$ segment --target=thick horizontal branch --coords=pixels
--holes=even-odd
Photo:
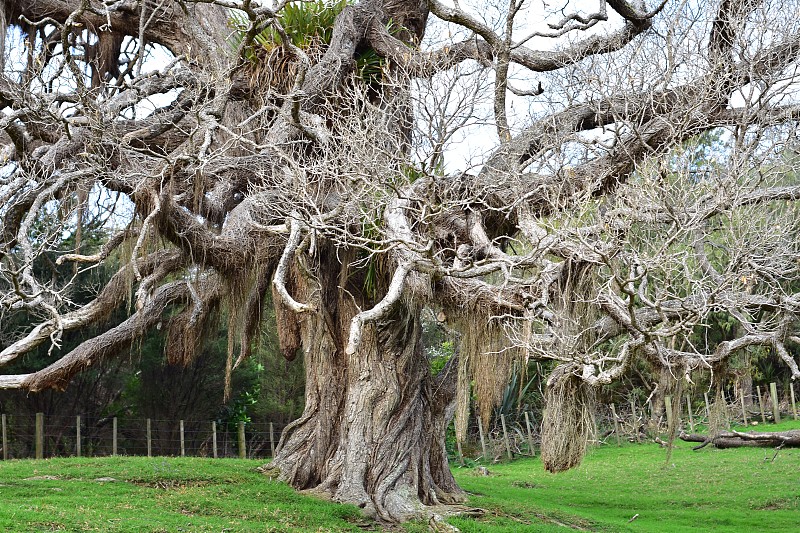
[[[161,286],[145,306],[119,325],[84,342],[49,366],[36,372],[26,375],[22,381],[16,376],[0,376],[0,383],[35,392],[48,388],[63,390],[75,374],[105,359],[120,355],[131,343],[145,334],[154,326],[164,320],[163,313],[173,304],[190,300],[191,294],[186,281],[175,281]],[[209,276],[204,282],[202,292],[210,294],[220,289],[218,279],[214,276]]]
[[[106,259],[108,255],[127,239],[133,237],[138,236],[138,231],[133,229],[125,229],[117,233],[103,245],[97,253],[91,255],[73,254],[63,254],[56,259],[56,264],[60,265],[65,262],[88,263],[95,263],[100,262]]]
[[[57,320],[51,319],[36,326],[24,337],[8,346],[0,352],[0,365],[4,365],[27,353],[51,338],[52,334],[69,331],[100,322],[104,318],[109,316],[125,299],[128,292],[128,285],[132,274],[130,268],[127,264],[121,268],[106,284],[94,300],[77,310],[64,314]],[[139,260],[140,264],[139,269],[144,275],[148,275],[157,267],[166,268],[171,271],[180,267],[182,260],[181,254],[175,249],[157,252]]]
[[[407,45],[389,33],[384,24],[374,21],[370,28],[368,38],[370,43],[377,53],[386,58],[391,60],[392,64],[400,68],[403,73],[413,78],[429,78],[440,72],[448,70],[467,60],[473,60],[484,65],[490,65],[493,59],[493,51],[491,47],[486,41],[479,39],[469,39],[443,47],[437,50],[422,52]]]
[[[219,57],[219,49],[224,45],[227,28],[227,16],[224,9],[214,5],[191,5],[189,9],[171,1],[155,4],[142,14],[142,3],[130,0],[114,2],[99,9],[89,4],[88,9],[81,9],[83,3],[78,0],[2,0],[0,4],[5,11],[11,14],[9,23],[18,23],[20,15],[36,23],[46,16],[64,24],[73,13],[81,13],[73,19],[77,27],[88,28],[97,35],[107,32],[138,38],[141,34],[148,42],[162,44],[176,55],[183,54],[192,56]],[[149,24],[139,24],[142,15]],[[216,30],[215,34],[209,34],[209,30]]]
[[[641,13],[625,1],[617,0],[609,3],[626,21],[624,27],[609,35],[597,35],[589,37],[566,48],[555,52],[543,51],[536,51],[518,43],[511,43],[510,61],[536,72],[542,72],[560,69],[567,65],[576,63],[590,56],[612,52],[620,50],[651,26],[652,17],[656,15],[659,10],[649,13]],[[495,33],[490,27],[462,9],[457,5],[453,7],[446,6],[437,0],[429,0],[428,3],[432,13],[443,20],[468,28],[484,39],[497,56],[505,47],[505,40]],[[547,35],[538,33],[533,35]]]

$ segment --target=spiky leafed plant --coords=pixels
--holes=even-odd
[[[249,73],[251,87],[268,87],[282,93],[289,92],[296,75],[298,59],[285,47],[279,31],[270,23],[255,34],[249,46],[242,46],[250,27],[250,21],[242,11],[230,10],[229,23],[233,30],[229,41],[232,47],[240,52],[246,60],[245,66]],[[307,54],[312,62],[318,61],[330,44],[336,19],[345,7],[352,4],[352,0],[314,0],[287,3],[277,14],[277,20],[292,44]],[[356,57],[356,72],[366,83],[372,83],[380,77],[384,63],[383,59],[371,47],[360,51]],[[390,20],[386,25],[391,33],[397,33],[396,25]]]

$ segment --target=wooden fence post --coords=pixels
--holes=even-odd
[[[795,393],[793,385],[793,383],[790,383],[790,392],[791,400],[793,415],[794,420],[798,420],[797,410],[795,400]]]
[[[81,418],[78,414],[76,417],[76,457],[81,457]]]
[[[118,451],[118,434],[117,432],[118,428],[117,421],[117,417],[113,417],[112,422],[112,456],[116,456]]]
[[[529,419],[529,415],[527,411],[525,411],[524,414],[526,425],[528,440],[529,446],[529,450],[532,457],[535,457],[535,449],[532,436],[531,424]]]
[[[772,421],[777,424],[781,422],[778,400],[777,390],[776,383],[772,382],[770,385],[770,391],[772,406],[774,420]]]
[[[485,461],[489,460],[487,453],[486,443],[485,440],[481,417],[477,417],[479,432],[483,456],[483,460]]]
[[[274,458],[275,454],[274,428],[273,424],[271,421],[269,424],[269,431],[271,458]]]
[[[184,420],[179,420],[180,445],[180,456],[183,457],[185,456],[185,451],[184,424]]]
[[[2,427],[2,447],[3,461],[8,460],[8,451],[7,428],[7,419],[6,414],[2,414],[0,418],[1,423]]]
[[[748,425],[747,410],[746,412],[745,397],[744,390],[742,390],[742,393],[740,397],[742,409],[743,419],[744,426],[747,427]]]
[[[35,459],[43,459],[43,450],[44,440],[43,436],[44,428],[44,422],[43,413],[36,413],[35,424]]]
[[[239,458],[244,459],[246,458],[245,430],[245,424],[243,420],[238,423],[238,444],[239,448],[238,450]]]
[[[672,436],[672,432],[674,425],[672,407],[672,400],[671,396],[665,396],[664,399],[665,405],[665,409],[667,418],[668,434]]]
[[[621,446],[620,430],[619,423],[614,404],[612,402],[611,407],[612,417],[614,422],[615,434],[618,447]]]
[[[462,449],[461,440],[457,438],[456,437],[457,452],[459,463],[462,468],[465,464]]]
[[[501,423],[503,431],[504,436],[504,440],[508,459],[511,460],[513,459],[508,436],[504,414],[501,414]]]
[[[640,426],[639,422],[639,418],[637,415],[635,404],[635,398],[631,397],[630,403],[631,407],[632,416],[634,433],[635,439],[638,445],[640,442],[640,437],[639,430]]]
[[[213,454],[213,458],[217,458],[218,456],[217,443],[217,432],[216,421],[212,421],[212,442]]]
[[[146,432],[147,454],[148,457],[152,457],[152,440],[151,423],[151,419],[147,417],[146,422]]]
[[[690,431],[694,432],[693,412],[692,411],[690,395],[688,394],[687,393],[686,398],[687,410],[689,419]]]
[[[761,391],[760,386],[757,386],[757,391],[759,402],[760,411],[762,422],[762,423],[766,423],[765,413],[764,411],[763,400]]]

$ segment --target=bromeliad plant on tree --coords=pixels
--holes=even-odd
[[[231,10],[229,22],[233,31],[229,42],[232,48],[240,53],[248,60],[249,79],[252,87],[269,87],[284,94],[289,91],[296,77],[299,58],[295,57],[287,46],[283,45],[283,37],[274,25],[267,25],[257,32],[253,32],[244,11]],[[311,61],[318,61],[330,45],[336,19],[345,7],[352,4],[351,0],[286,2],[276,13],[288,42],[304,52]],[[383,57],[377,54],[373,48],[365,47],[355,55],[356,66],[355,73],[366,83],[377,83],[386,64]],[[395,36],[401,29],[390,19],[386,26],[388,31]]]

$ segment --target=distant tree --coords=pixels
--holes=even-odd
[[[794,93],[800,38],[800,12],[797,1],[720,0],[713,2],[598,0],[596,6],[511,2],[444,5],[437,0],[377,0],[264,4],[258,1],[4,0],[1,22],[24,33],[3,32],[5,68],[0,84],[6,165],[0,190],[0,313],[36,317],[0,350],[0,363],[8,363],[42,344],[54,344],[53,361],[33,373],[0,376],[0,387],[35,391],[64,387],[82,369],[119,354],[154,328],[163,327],[168,359],[191,362],[215,318],[227,318],[226,375],[250,354],[271,290],[282,353],[288,359],[304,354],[305,410],[283,433],[273,468],[290,484],[360,506],[383,520],[401,520],[465,500],[447,466],[443,435],[452,415],[463,437],[472,393],[484,418],[501,398],[515,360],[535,357],[559,362],[548,379],[542,457],[553,472],[576,465],[583,455],[594,389],[619,377],[639,358],[679,378],[700,367],[713,368],[748,346],[769,346],[800,376],[786,343],[796,342],[798,253],[795,173],[799,108]],[[59,249],[56,264],[96,265],[120,249],[128,260],[88,304],[71,301],[72,280],[55,283],[35,267],[63,232],[79,232],[95,201],[121,208],[122,228],[95,254]],[[422,308],[429,306],[460,334],[458,353],[434,376],[420,340]],[[66,352],[56,349],[62,334],[97,323],[123,303],[130,286],[134,295],[130,317]],[[735,319],[737,335],[708,350],[691,339],[715,312]],[[706,168],[699,168],[692,143],[710,131],[721,139]],[[58,212],[57,223],[42,233],[34,222]],[[165,58],[159,70],[149,72],[145,59],[156,53]]]

